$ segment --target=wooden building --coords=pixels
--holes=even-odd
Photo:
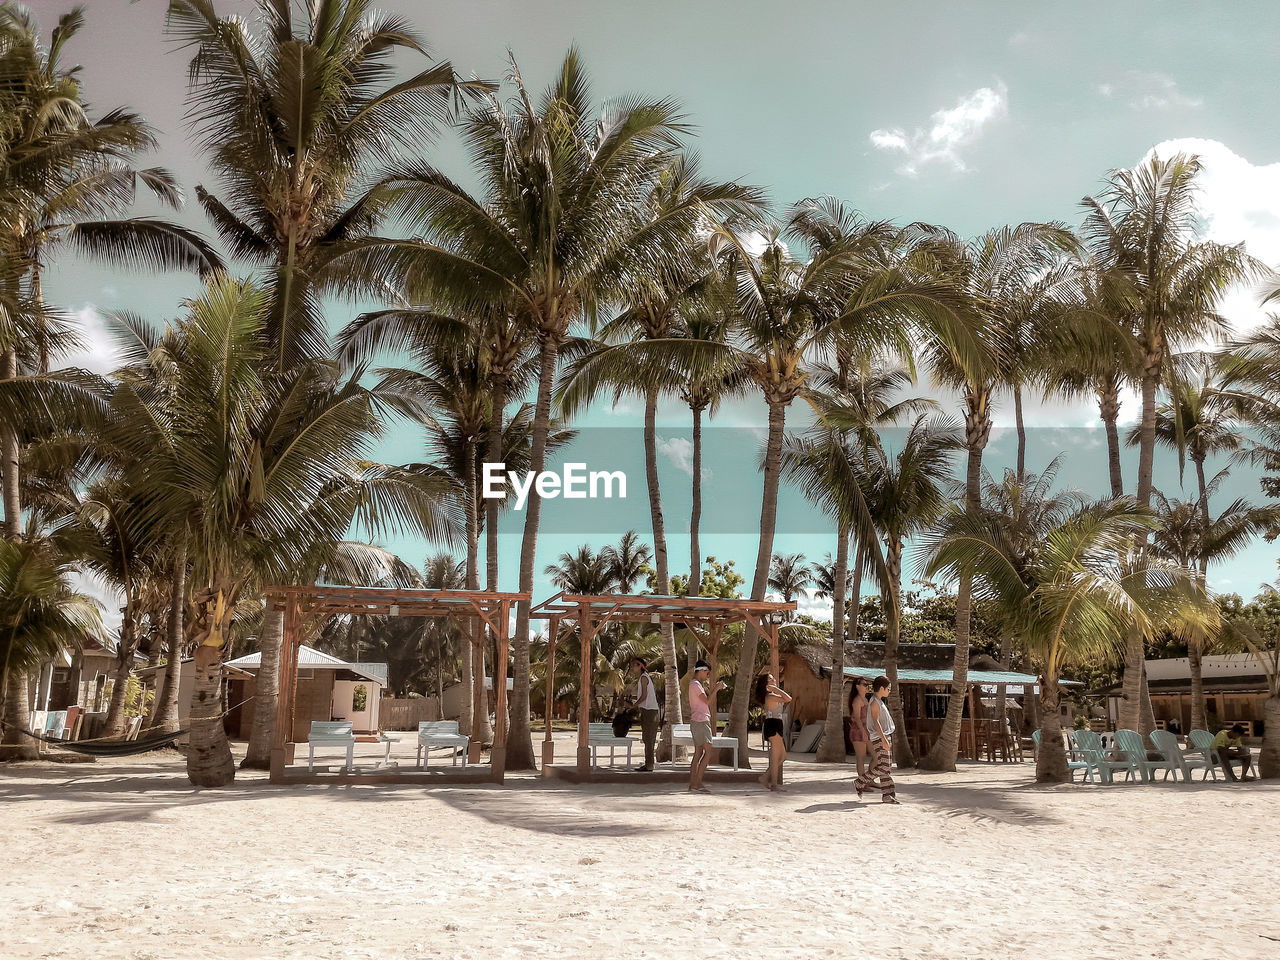
[[[1265,704],[1268,694],[1267,677],[1260,662],[1252,653],[1204,656],[1202,660],[1202,674],[1208,726],[1213,731],[1238,722],[1245,726],[1249,736],[1261,736],[1265,725]],[[1191,728],[1191,691],[1190,666],[1187,658],[1147,660],[1147,676],[1154,717],[1161,726],[1175,721],[1184,733]],[[1122,686],[1117,685],[1106,690],[1108,713],[1113,729],[1120,709]]]

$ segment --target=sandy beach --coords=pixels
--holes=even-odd
[[[504,786],[272,786],[257,774],[243,774],[230,789],[198,791],[188,785],[177,753],[90,764],[28,764],[1,770],[0,955],[9,960],[68,958],[255,958],[521,958],[744,956],[953,958],[1280,957],[1280,863],[1274,843],[1280,784],[1032,787],[1030,764],[963,764],[955,774],[901,773],[899,807],[857,801],[848,768],[791,763],[788,792],[772,795],[754,786],[716,784],[714,795],[691,795],[668,785],[575,786],[514,777]]]

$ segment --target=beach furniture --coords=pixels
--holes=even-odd
[[[1163,770],[1165,781],[1172,773],[1176,780],[1177,768],[1161,751],[1158,758],[1150,757],[1145,739],[1137,731],[1126,729],[1116,730],[1116,739],[1118,748],[1129,760],[1134,770],[1144,783],[1154,782],[1155,773]]]
[[[712,749],[732,749],[734,771],[739,770],[738,745],[737,738],[722,736],[713,736],[710,742]],[[691,724],[673,724],[673,744],[692,747],[693,743],[691,731]]]
[[[351,773],[354,767],[354,750],[355,740],[352,721],[313,721],[308,734],[309,755],[308,760],[308,772],[313,772],[316,746],[336,746],[346,748],[346,772]]]
[[[1201,754],[1207,764],[1207,769],[1215,781],[1218,779],[1216,768],[1219,761],[1212,747],[1213,736],[1210,732],[1205,730],[1194,729],[1189,732],[1188,737],[1192,745],[1192,750]]]
[[[459,753],[461,754],[463,767],[467,765],[467,750],[470,738],[460,733],[458,721],[421,721],[418,726],[417,747],[417,766],[424,768],[429,764],[429,751],[434,746],[444,746],[454,748],[451,752],[452,764],[456,766]]]
[[[615,750],[626,748],[626,762],[629,767],[632,762],[632,746],[638,742],[635,738],[627,737],[616,737],[613,732],[612,724],[608,722],[589,723],[588,734],[589,745],[591,756],[591,764],[594,769],[598,764],[598,752],[606,746],[609,750],[609,765],[615,765]]]
[[[1083,760],[1072,759],[1073,751],[1068,749],[1064,743],[1068,755],[1067,764],[1070,779],[1074,782],[1075,771],[1084,771],[1084,780],[1093,782],[1093,772],[1090,764]],[[1041,744],[1041,730],[1035,730],[1032,734],[1035,750],[1037,757]]]
[[[1176,736],[1166,730],[1156,730],[1151,733],[1151,741],[1164,755],[1172,766],[1181,772],[1184,782],[1190,782],[1192,773],[1197,768],[1205,770],[1201,780],[1207,780],[1211,772],[1216,776],[1212,763],[1201,756],[1195,755],[1198,751],[1183,752]]]
[[[1099,735],[1093,731],[1084,729],[1074,731],[1074,739],[1081,752],[1088,767],[1088,771],[1097,773],[1101,781],[1106,784],[1112,784],[1114,773],[1118,770],[1125,771],[1126,778],[1136,775],[1131,763],[1127,757],[1123,759],[1113,759],[1108,757]]]

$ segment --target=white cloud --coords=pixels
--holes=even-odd
[[[963,172],[967,169],[959,150],[977,140],[988,124],[1006,115],[1008,104],[1007,89],[1002,82],[995,87],[982,87],[962,97],[953,108],[937,110],[931,117],[932,123],[928,129],[918,128],[911,132],[899,127],[873,130],[868,137],[876,149],[905,155],[904,163],[898,168],[899,172],[911,176],[917,175],[923,166],[935,162],[949,165],[955,170]]]
[[[55,361],[55,366],[78,367],[100,374],[105,374],[119,367],[118,349],[113,335],[107,328],[102,316],[92,304],[88,304],[72,312],[69,317],[70,324],[81,344]]]
[[[680,437],[666,439],[658,438],[656,445],[658,452],[669,459],[676,468],[692,477],[693,473],[692,459],[693,445],[691,440]],[[701,470],[703,482],[711,480],[713,472],[704,464]]]
[[[1197,155],[1203,168],[1197,178],[1198,193],[1197,200],[1202,236],[1206,239],[1226,244],[1244,243],[1248,252],[1272,267],[1280,266],[1280,162],[1257,165],[1240,156],[1219,141],[1199,138],[1182,138],[1160,142],[1143,159],[1155,154],[1165,158],[1179,152]],[[1225,296],[1221,309],[1237,331],[1249,331],[1265,320],[1267,312],[1258,305],[1258,289],[1243,286]]]
[[[1159,72],[1130,70],[1120,78],[1098,84],[1095,89],[1103,97],[1109,99],[1123,98],[1132,110],[1152,110],[1195,109],[1203,106],[1204,101],[1201,97],[1187,94],[1180,90],[1177,83],[1172,77]]]

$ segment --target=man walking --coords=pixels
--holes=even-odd
[[[689,695],[691,711],[691,735],[694,745],[689,788],[689,792],[710,793],[701,781],[710,760],[713,731],[709,693],[706,687],[711,669],[705,661],[698,660],[695,666],[694,676],[689,685]],[[713,691],[718,691],[727,687],[724,682],[717,682]]]
[[[869,772],[858,776],[855,780],[855,787],[859,797],[878,780],[877,788],[881,793],[881,798],[884,803],[898,804],[895,785],[891,775],[891,738],[895,728],[886,700],[890,689],[890,682],[885,676],[879,676],[872,682],[872,697],[868,704],[867,715],[867,729],[872,745],[873,757]]]
[[[634,705],[639,712],[639,716],[645,753],[644,765],[636,768],[636,772],[650,772],[654,770],[657,735],[659,728],[659,709],[655,686],[647,671],[647,664],[641,657],[634,657],[631,663],[631,672],[637,683]]]

